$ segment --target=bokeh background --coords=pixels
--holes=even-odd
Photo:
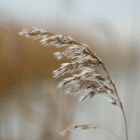
[[[111,106],[103,96],[97,96],[93,99],[84,101],[83,103],[78,103],[77,97],[65,96],[63,90],[56,88],[56,80],[52,79],[52,70],[57,68],[59,64],[52,55],[55,49],[41,46],[38,41],[34,41],[30,39],[26,39],[18,35],[22,28],[27,28],[36,27],[45,29],[51,32],[59,33],[70,36],[88,44],[103,60],[107,67],[116,85],[125,109],[128,123],[128,128],[129,140],[140,140],[140,108],[139,110],[140,104],[140,73],[139,75],[140,67],[140,0],[0,0],[0,140],[89,140],[93,139],[100,140],[116,140],[113,136],[106,132],[100,130],[96,131],[76,131],[61,138],[58,133],[72,123],[94,123],[101,124],[111,129],[122,139],[124,139],[124,123],[119,108]]]

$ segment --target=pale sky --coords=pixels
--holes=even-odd
[[[114,25],[117,29],[122,30],[127,33],[128,32],[132,32],[130,31],[136,29],[134,30],[140,29],[139,22],[140,24],[140,1],[138,0],[0,0],[0,12],[1,12],[3,16],[5,13],[11,17],[15,19],[17,19],[21,21],[31,22],[36,21],[42,23],[46,23],[47,20],[51,20],[51,19],[57,22],[57,20],[68,20],[71,22],[78,22],[83,23],[88,22],[92,22],[97,19],[100,20],[100,19],[109,22]]]

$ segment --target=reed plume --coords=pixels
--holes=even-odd
[[[54,53],[55,57],[59,60],[63,58],[65,58],[69,61],[66,63],[62,63],[58,69],[53,72],[53,74],[55,78],[59,78],[65,75],[66,78],[63,78],[61,82],[59,83],[59,87],[64,87],[66,93],[69,94],[76,94],[82,91],[83,95],[79,98],[81,102],[87,98],[91,98],[95,96],[95,95],[102,94],[108,97],[108,101],[112,104],[116,106],[120,107],[121,110],[124,118],[125,126],[125,139],[128,140],[127,123],[126,117],[123,106],[116,89],[115,85],[112,80],[103,62],[86,44],[82,43],[80,43],[69,37],[64,36],[60,34],[54,34],[47,31],[36,28],[35,28],[31,31],[24,30],[19,34],[29,38],[31,38],[40,40],[41,44],[45,46],[54,46],[57,48],[63,48],[60,52],[56,52]],[[90,127],[89,126],[85,124],[84,126]],[[71,126],[70,129],[71,130]]]
[[[100,129],[106,131],[112,135],[119,140],[119,137],[111,130],[107,128],[103,127],[98,124],[99,125],[95,124],[94,125],[92,124],[75,124],[77,125],[74,124],[72,125],[71,125],[66,129],[60,132],[60,135],[64,136],[65,135],[70,132],[76,129],[86,130],[93,129],[93,130]]]

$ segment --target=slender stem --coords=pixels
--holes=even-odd
[[[125,126],[125,130],[126,140],[128,140],[128,131],[127,122],[126,115],[124,109],[122,105],[122,102],[121,105],[121,110],[124,118]]]
[[[102,61],[95,53],[94,51],[93,57],[94,55],[100,63],[102,67],[107,75],[107,77],[112,85],[114,89],[116,95],[119,102],[119,105],[123,115],[125,128],[125,140],[128,140],[128,131],[127,122],[126,115],[124,109],[124,108],[121,101],[117,91],[116,87],[111,78],[107,69]],[[91,49],[87,46],[86,46],[91,52],[92,53]]]
[[[102,61],[102,66],[107,75],[107,76],[114,88],[114,90],[118,99],[121,110],[123,115],[125,128],[125,136],[126,140],[128,140],[128,131],[127,122],[126,115],[124,109],[124,108],[121,101],[117,91],[116,87],[111,78],[103,62]]]

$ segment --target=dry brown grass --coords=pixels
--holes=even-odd
[[[0,111],[1,115],[0,120],[1,127],[0,128],[0,140],[8,139],[12,140],[21,139],[26,139],[29,135],[25,132],[30,131],[30,126],[35,125],[41,128],[39,129],[40,134],[36,133],[41,140],[48,139],[57,140],[68,139],[69,137],[68,135],[63,138],[58,136],[59,130],[61,130],[72,122],[73,114],[75,103],[74,99],[67,97],[63,95],[61,90],[55,89],[55,82],[49,81],[49,85],[45,83],[50,79],[52,70],[58,65],[56,60],[50,55],[57,49],[51,48],[47,50],[43,47],[41,48],[39,43],[29,40],[27,40],[19,36],[17,33],[18,32],[16,28],[0,28]],[[45,102],[46,109],[43,114],[43,115],[37,110],[33,106],[34,101],[37,96],[43,100],[45,98]],[[11,134],[15,128],[11,129],[12,128],[11,124],[13,111],[19,115],[16,117],[20,118],[21,122],[18,122],[19,130],[16,135],[16,138]],[[38,87],[38,93],[28,92],[34,87],[30,87],[33,86]],[[42,88],[35,84],[35,82],[42,82]],[[46,91],[42,91],[46,84]],[[70,106],[67,112],[66,106]],[[2,135],[3,131],[6,135]],[[37,107],[38,103],[37,101],[36,105]]]
[[[35,28],[31,31],[24,30],[19,34],[23,35],[28,38],[29,37],[35,39],[39,39],[42,45],[47,46],[54,46],[58,48],[64,48],[64,50],[60,52],[56,52],[55,55],[58,60],[64,57],[65,58],[69,60],[71,62],[64,63],[56,70],[54,72],[54,77],[57,78],[61,77],[68,74],[69,77],[62,80],[60,84],[60,86],[65,88],[67,93],[73,94],[77,94],[81,89],[85,91],[83,94],[82,98],[80,100],[82,101],[88,97],[92,97],[98,94],[102,94],[108,97],[110,102],[114,105],[120,107],[121,110],[124,118],[125,126],[125,134],[126,138],[124,139],[128,140],[127,124],[126,117],[123,106],[120,99],[115,86],[104,64],[100,58],[86,45],[82,43],[80,43],[69,37],[66,37],[60,34],[55,34],[39,29]]]

